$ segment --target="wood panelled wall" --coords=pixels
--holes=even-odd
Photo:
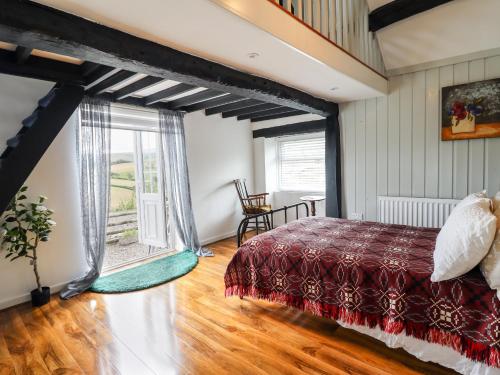
[[[392,77],[389,82],[389,96],[342,104],[340,108],[343,155],[344,215],[350,218],[352,213],[362,213],[366,220],[375,220],[377,216],[377,195],[461,199],[469,193],[486,189],[491,196],[500,190],[500,138],[442,142],[440,138],[440,87],[500,77],[500,55],[453,65],[449,65]]]

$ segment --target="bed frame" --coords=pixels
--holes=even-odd
[[[274,214],[280,212],[284,212],[284,223],[286,224],[288,221],[288,210],[295,209],[295,219],[299,219],[299,207],[302,206],[305,208],[306,217],[310,216],[309,215],[309,207],[305,202],[301,202],[293,205],[288,206],[284,206],[281,208],[272,210],[268,212],[252,215],[245,218],[241,221],[238,227],[237,234],[237,243],[239,248],[241,246],[242,238],[246,231],[247,230],[243,231],[243,228],[247,228],[251,221],[255,222],[256,233],[259,234],[260,229],[259,226],[259,221],[262,217],[262,220],[266,225],[269,229],[274,229]]]

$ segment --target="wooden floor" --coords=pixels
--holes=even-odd
[[[211,246],[216,254],[215,258],[204,258],[194,271],[178,280],[149,290],[119,295],[106,295],[87,293],[68,301],[62,301],[55,297],[49,305],[35,310],[26,304],[0,312],[0,374],[128,374],[139,375],[162,374],[434,374],[451,374],[448,370],[420,361],[400,350],[393,350],[370,338],[338,326],[335,322],[317,317],[275,304],[248,299],[224,298],[223,276],[226,266],[235,250],[235,243],[233,239],[219,242]]]

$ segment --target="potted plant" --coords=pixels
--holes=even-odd
[[[2,239],[1,246],[7,253],[5,257],[13,261],[20,258],[28,258],[33,268],[36,280],[37,288],[31,291],[32,304],[34,307],[44,305],[50,301],[50,287],[42,287],[38,270],[38,245],[49,240],[49,235],[56,224],[51,218],[53,211],[48,209],[44,204],[47,198],[43,196],[39,196],[38,200],[33,202],[27,202],[27,197],[25,194],[28,188],[24,185],[13,199],[5,211],[0,224],[2,231]]]

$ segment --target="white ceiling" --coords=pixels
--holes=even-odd
[[[387,71],[456,57],[493,49],[500,48],[500,0],[455,0],[453,1],[393,24],[376,32]],[[370,6],[377,6],[388,1],[382,0],[367,0]]]
[[[393,0],[366,0],[367,3],[370,11],[372,11],[377,8],[382,6],[392,1]]]
[[[38,0],[38,2],[100,23],[113,28],[214,61],[294,87],[319,97],[339,102],[378,96],[386,90],[386,81],[379,83],[375,89],[364,81],[335,69],[323,61],[309,55],[249,22],[239,16],[210,0],[145,0],[141,1],[131,0]],[[258,52],[260,56],[254,59],[249,58],[248,53]],[[377,75],[365,67],[360,68],[369,71],[362,74]],[[350,66],[361,65],[354,61],[343,65]],[[267,0],[259,0],[259,5],[268,5]],[[313,37],[325,43],[325,41],[311,32]],[[306,28],[296,21],[292,20],[299,27]],[[381,77],[374,77],[380,81]]]

